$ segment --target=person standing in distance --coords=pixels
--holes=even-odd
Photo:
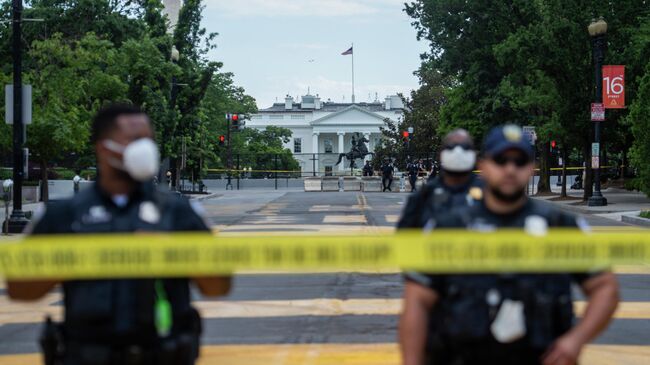
[[[408,163],[407,166],[407,170],[409,181],[411,188],[411,192],[413,192],[416,190],[416,186],[418,175],[420,168],[419,164],[413,160],[413,161]]]
[[[140,279],[17,281],[8,281],[7,290],[11,298],[21,300],[37,300],[58,285],[63,287],[65,317],[62,324],[54,324],[48,319],[41,340],[46,365],[111,365],[115,364],[148,365],[160,364],[177,365],[193,365],[198,356],[201,327],[199,314],[190,304],[190,282],[194,283],[203,294],[213,296],[226,294],[230,287],[230,278],[223,277],[169,278]],[[126,105],[113,105],[100,110],[92,122],[91,141],[94,145],[97,159],[98,179],[92,188],[82,190],[71,199],[52,203],[32,223],[28,230],[31,235],[76,234],[88,235],[99,234],[141,232],[203,232],[210,235],[210,229],[202,217],[199,206],[178,195],[155,189],[151,180],[157,174],[160,162],[151,122],[146,114],[137,107]]]
[[[387,190],[392,192],[391,186],[392,184],[394,173],[394,167],[391,160],[389,159],[384,161],[384,163],[381,167],[382,177],[382,185],[383,189],[382,192],[385,192]]]
[[[462,129],[456,129],[445,136],[442,142],[441,152],[439,158],[442,166],[442,173],[430,181],[415,194],[410,195],[397,226],[399,229],[410,228],[424,228],[431,220],[435,221],[437,214],[446,214],[453,209],[467,206],[482,197],[482,183],[472,171],[475,167],[476,157],[473,140],[468,132]]]
[[[363,169],[363,176],[365,177],[369,177],[373,176],[374,173],[370,161],[366,161],[364,166]]]
[[[404,365],[421,365],[425,364],[456,365],[498,364],[505,365],[575,365],[583,347],[604,330],[611,319],[618,302],[618,283],[611,272],[592,273],[496,273],[474,274],[431,274],[407,275],[404,294],[404,309],[400,321],[400,341]],[[493,231],[500,228],[521,229],[534,235],[544,235],[548,228],[563,227],[586,228],[586,223],[546,203],[529,199],[524,192],[534,168],[533,148],[524,140],[521,128],[513,125],[493,128],[486,137],[479,168],[486,185],[484,189],[485,197],[479,204],[441,216],[435,223],[435,228],[463,228],[480,232]],[[587,297],[587,306],[581,319],[574,325],[573,305],[571,295],[571,283],[577,283]],[[431,321],[437,324],[437,332],[430,334],[427,325]]]

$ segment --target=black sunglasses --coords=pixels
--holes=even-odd
[[[462,149],[469,150],[473,150],[474,147],[471,144],[467,143],[456,143],[452,144],[445,145],[441,148],[444,150],[452,150],[457,147],[461,147]]]
[[[497,155],[492,157],[492,160],[498,165],[503,167],[512,162],[516,167],[521,168],[525,166],[530,163],[530,159],[527,157],[522,155],[515,157],[508,157],[504,155]]]

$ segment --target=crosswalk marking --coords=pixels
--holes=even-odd
[[[196,301],[192,304],[199,310],[203,318],[258,318],[281,317],[312,316],[372,315],[400,315],[403,301],[399,298],[381,299],[340,299],[318,298],[316,299],[286,300],[221,301]],[[43,300],[33,303],[12,302],[5,297],[0,297],[0,324],[19,323],[41,323],[47,314],[58,320],[62,317],[62,306],[53,304],[61,301],[62,297],[61,293],[53,293],[47,295]],[[621,302],[614,317],[618,319],[650,319],[650,303],[644,302]],[[574,306],[576,314],[581,316],[586,306],[583,301],[575,301]]]

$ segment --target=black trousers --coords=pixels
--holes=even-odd
[[[416,190],[417,176],[415,175],[411,175],[410,174],[409,179],[411,186],[411,191],[415,191]]]
[[[383,177],[382,178],[382,182],[383,190],[381,191],[385,191],[387,190],[392,191],[391,189],[392,181],[393,181],[392,177],[389,177],[385,176]]]

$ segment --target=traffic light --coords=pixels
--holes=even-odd
[[[557,147],[557,144],[555,140],[552,140],[551,143],[551,148],[554,149]]]
[[[241,116],[237,114],[229,114],[230,117],[229,120],[230,127],[235,131],[240,130],[244,125],[245,124]]]
[[[224,146],[225,144],[225,139],[226,139],[224,135],[220,135],[219,138],[219,146]]]

